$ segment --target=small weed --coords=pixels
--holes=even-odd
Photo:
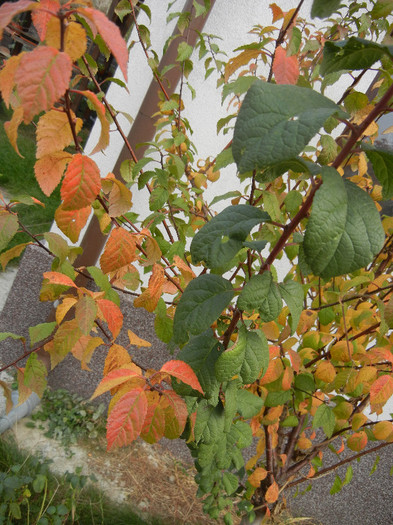
[[[96,438],[103,433],[105,427],[105,423],[102,417],[105,408],[103,404],[97,406],[87,402],[77,394],[73,394],[64,389],[52,390],[47,389],[44,394],[42,400],[39,410],[32,415],[33,421],[39,421],[46,422],[46,429],[45,436],[58,440],[67,449],[70,445],[75,444],[81,439],[92,439]]]

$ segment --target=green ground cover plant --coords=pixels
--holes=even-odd
[[[382,410],[393,394],[392,218],[384,214],[381,202],[391,200],[393,153],[377,144],[379,119],[393,108],[393,48],[391,44],[393,1],[381,0],[367,2],[312,1],[311,22],[299,16],[303,0],[286,13],[273,2],[270,23],[252,27],[253,43],[239,44],[232,57],[225,61],[215,37],[199,32],[195,50],[187,41],[192,31],[191,19],[209,13],[209,2],[192,1],[192,11],[180,13],[169,3],[168,22],[176,18],[178,35],[168,40],[177,42],[176,62],[161,71],[147,28],[138,24],[137,10],[151,17],[149,3],[120,2],[116,9],[120,17],[130,14],[161,97],[154,114],[157,133],[140,159],[119,125],[117,114],[96,82],[94,59],[87,54],[87,40],[104,41],[128,81],[128,48],[117,27],[87,1],[71,2],[20,0],[0,6],[0,32],[20,13],[30,10],[41,42],[32,51],[7,59],[0,73],[0,90],[5,103],[14,112],[4,128],[13,147],[18,151],[18,128],[37,118],[35,176],[43,192],[49,197],[60,184],[61,201],[54,218],[63,235],[45,231],[46,246],[35,236],[30,240],[53,256],[52,270],[44,273],[40,299],[55,302],[55,320],[30,328],[30,349],[22,336],[4,331],[0,338],[21,341],[21,357],[7,366],[16,366],[21,400],[33,392],[44,394],[48,372],[71,352],[85,371],[96,348],[106,350],[104,374],[92,398],[111,392],[107,421],[108,450],[129,444],[139,437],[152,444],[164,437],[185,440],[196,462],[198,493],[209,516],[233,524],[233,510],[253,521],[257,514],[267,517],[278,508],[286,489],[311,482],[350,461],[339,454],[349,449],[352,461],[393,444],[393,417]],[[186,88],[194,93],[188,77],[198,59],[203,61],[206,77],[214,74],[229,114],[216,127],[230,137],[227,146],[206,159],[199,159],[182,94]],[[155,314],[156,336],[168,345],[168,360],[158,371],[144,367],[117,340],[123,324],[119,293],[135,296],[134,305]],[[102,173],[94,160],[86,154],[79,138],[84,123],[70,108],[74,96],[83,96],[97,113],[101,130],[94,152],[108,147],[110,122],[124,139],[129,155],[117,173]],[[107,241],[98,263],[78,265],[79,249],[67,244],[77,240],[92,211]],[[15,203],[0,208],[0,240],[4,249],[23,225]],[[208,184],[214,184],[229,165],[238,173],[239,185],[209,202],[204,194]],[[142,189],[148,192],[149,216],[137,217],[131,202]],[[180,74],[178,91],[171,92],[164,77],[169,68],[177,68]],[[127,327],[130,346],[149,347],[150,343],[136,334],[138,326]],[[3,267],[26,248],[24,243],[5,251],[0,258]],[[357,86],[368,72],[379,72],[366,96]],[[242,451],[256,441],[256,454],[245,463]],[[328,448],[336,453],[337,462],[326,467],[324,460]],[[287,275],[279,278],[278,267],[281,259],[287,259]],[[327,96],[327,87],[334,85],[340,92],[334,101]],[[334,492],[352,477],[350,469],[339,487],[335,481]],[[219,201],[226,201],[223,211],[215,208]],[[85,286],[94,280],[98,292]],[[95,90],[84,89],[87,78]],[[24,369],[18,364],[27,357]]]

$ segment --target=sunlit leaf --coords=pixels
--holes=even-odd
[[[140,296],[135,299],[134,303],[134,307],[141,307],[145,308],[148,312],[153,312],[157,306],[157,305],[162,293],[162,288],[165,281],[164,270],[162,266],[156,263],[153,267],[151,276],[149,280],[148,287]]]
[[[108,417],[107,424],[107,446],[108,450],[114,447],[119,447],[127,445],[131,443],[140,435],[145,419],[147,412],[147,400],[143,389],[139,388],[126,393],[116,404],[112,409]]]
[[[90,206],[76,210],[64,210],[61,204],[57,209],[55,213],[55,220],[57,225],[62,232],[74,243],[78,241],[80,233],[82,229],[85,225],[90,215],[91,211]]]
[[[70,154],[59,151],[73,143],[73,136],[67,115],[64,111],[51,110],[40,117],[36,128],[37,146],[37,151],[36,155],[37,159],[46,158],[44,157],[52,154],[55,161],[59,158],[64,158],[67,154],[70,158]],[[80,131],[83,123],[80,118],[76,118],[73,112],[70,113],[74,123],[76,134]],[[52,157],[49,158],[52,162]]]
[[[35,176],[40,187],[46,196],[50,196],[56,187],[60,182],[66,167],[72,158],[70,153],[63,151],[58,151],[49,155],[45,155],[36,162],[34,166]]]
[[[94,399],[99,396],[106,392],[115,388],[131,379],[143,377],[130,367],[126,366],[124,368],[118,368],[114,369],[107,374],[101,381],[92,395],[91,399]]]
[[[128,330],[128,338],[129,336],[130,345],[139,347],[151,347],[151,343],[143,339],[138,336],[133,332],[130,330]]]
[[[58,284],[70,287],[77,287],[76,285],[71,278],[66,275],[62,274],[63,273],[48,271],[50,272],[44,272],[43,275],[44,279],[46,279],[52,284]]]
[[[286,52],[281,45],[276,48],[273,64],[273,71],[277,84],[290,84],[295,85],[300,74],[299,69],[298,60],[296,55],[288,56]]]
[[[23,55],[18,68],[15,73],[15,79],[18,92],[24,111],[24,121],[27,125],[33,117],[43,111],[49,110],[53,105],[64,93],[68,87],[71,76],[72,68],[72,62],[70,58],[66,53],[60,52],[54,48],[44,46],[36,48],[32,51]]]
[[[94,161],[88,157],[81,154],[76,154],[69,163],[63,181],[61,188],[61,197],[63,200],[63,210],[76,210],[84,208],[92,203],[96,198],[101,188],[101,182],[99,169]]]
[[[54,18],[60,7],[58,0],[40,0],[39,8],[33,11],[32,16],[32,20],[41,41],[44,41],[46,36],[47,26],[50,19]]]
[[[104,251],[100,259],[100,265],[103,272],[106,273],[112,272],[121,268],[136,260],[136,239],[133,235],[122,228],[116,228],[112,230],[105,247]]]
[[[107,324],[109,329],[112,333],[114,339],[118,336],[122,327],[123,323],[123,315],[119,307],[113,302],[109,300],[105,299],[98,299],[97,302],[98,308]]]
[[[188,364],[180,360],[170,360],[163,365],[160,370],[162,372],[166,372],[171,376],[175,377],[199,392],[204,395],[204,393],[198,379],[193,370]]]

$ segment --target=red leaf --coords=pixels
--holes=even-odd
[[[204,394],[203,390],[195,373],[191,367],[186,363],[180,360],[171,360],[163,365],[160,371],[165,372],[174,377],[189,385],[194,389]]]
[[[113,229],[107,242],[103,253],[100,259],[100,265],[103,272],[107,273],[115,271],[127,265],[136,259],[136,241],[133,235],[122,228]]]
[[[34,168],[36,180],[39,184],[41,189],[46,196],[50,196],[51,194],[59,183],[66,167],[72,158],[70,153],[62,151],[58,151],[44,156],[36,161]]]
[[[143,377],[130,367],[126,366],[123,368],[118,368],[113,370],[106,375],[101,381],[97,387],[91,398],[91,400],[97,397],[110,390],[111,390],[128,381],[135,378],[141,378]]]
[[[93,22],[108,48],[114,56],[121,70],[126,81],[128,77],[127,73],[128,53],[127,45],[121,34],[118,26],[112,22],[100,11],[90,8],[81,8],[76,11],[89,19]]]
[[[163,267],[158,264],[154,264],[151,276],[149,280],[148,287],[140,296],[135,299],[134,303],[134,307],[141,307],[145,308],[148,312],[153,312],[157,306],[157,305],[162,293],[162,288],[165,281],[164,271]]]
[[[147,411],[147,400],[144,392],[140,387],[129,392],[122,397],[113,408],[108,416],[107,425],[107,451],[114,447],[124,446],[131,443],[140,435],[145,419]]]
[[[33,117],[43,111],[49,110],[53,105],[65,92],[68,87],[71,76],[72,68],[72,61],[68,55],[53,48],[41,46],[28,53],[23,55],[18,68],[15,74],[15,81],[24,111],[24,121],[27,125]]]
[[[37,6],[36,2],[32,2],[29,0],[20,0],[16,2],[7,2],[0,6],[0,40],[3,34],[3,29],[11,22],[12,18],[18,14],[28,10],[36,8]]]
[[[273,71],[277,84],[296,84],[297,80],[299,76],[299,69],[297,57],[295,55],[291,56],[287,56],[285,50],[280,46],[276,48],[273,64]]]
[[[347,440],[347,444],[349,449],[353,451],[359,452],[360,451],[366,447],[368,441],[366,432],[363,431],[352,434]]]
[[[61,205],[57,209],[55,213],[55,220],[57,225],[62,232],[74,243],[78,241],[80,233],[82,229],[85,225],[89,217],[91,210],[90,206],[76,210],[64,210]]]
[[[116,338],[121,330],[123,322],[123,315],[120,309],[116,304],[109,300],[105,299],[99,299],[97,302],[99,309],[107,324],[109,329],[112,333],[113,337]]]
[[[90,205],[96,198],[101,188],[101,182],[99,170],[95,162],[88,157],[81,154],[76,154],[68,165],[61,189],[61,197],[63,200],[63,210],[75,210],[83,208]]]
[[[154,391],[148,391],[146,395],[148,402],[148,407],[146,416],[141,433],[141,438],[145,441],[151,444],[158,442],[163,437],[165,429],[165,407],[162,405],[165,404],[165,398],[159,396],[158,392]]]
[[[373,412],[381,413],[383,407],[388,400],[393,394],[393,377],[390,375],[383,375],[376,380],[372,385],[370,389],[370,402],[371,408]]]
[[[72,279],[65,275],[61,273],[57,272],[51,272],[51,271],[43,273],[43,278],[48,279],[51,284],[65,285],[66,286],[73,287],[77,287],[75,283],[72,280]]]
[[[60,7],[59,2],[55,0],[40,0],[39,8],[35,10],[32,14],[32,20],[41,41],[43,41],[45,38],[47,27],[50,18],[57,13]]]

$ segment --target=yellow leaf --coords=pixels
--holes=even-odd
[[[374,435],[377,440],[385,440],[392,435],[393,431],[393,423],[389,421],[380,421],[374,426],[373,431]]]
[[[87,45],[87,39],[85,30],[81,24],[74,22],[70,22],[66,28],[65,32],[64,41],[64,50],[70,57],[74,61],[78,60],[86,51]]]
[[[331,383],[334,379],[336,376],[336,371],[333,365],[328,361],[322,361],[318,363],[315,373],[315,377],[320,380],[325,382],[326,383]]]
[[[138,336],[133,332],[130,330],[128,330],[128,335],[130,343],[130,345],[136,346],[140,348],[141,347],[151,347],[151,343],[143,339]]]
[[[18,55],[10,57],[5,63],[4,67],[0,71],[0,91],[4,101],[4,102],[8,108],[10,104],[10,98],[15,85],[15,73],[19,65],[21,58],[24,54],[24,51]]]
[[[73,136],[67,115],[64,112],[55,110],[50,110],[39,118],[36,131],[37,141],[37,159],[39,159],[50,154],[56,153],[73,143]],[[71,116],[74,123],[76,134],[80,131],[82,127],[83,121],[75,116],[73,112],[71,112]]]
[[[17,139],[18,127],[22,123],[24,111],[22,106],[15,110],[10,121],[4,123],[4,127],[5,131],[10,142],[16,152],[20,157],[25,158],[20,154],[17,143]]]
[[[68,311],[76,304],[77,300],[76,298],[72,297],[67,297],[63,299],[62,303],[60,303],[56,309],[56,321],[59,325],[63,320]]]
[[[243,66],[247,65],[252,59],[256,59],[261,53],[261,50],[249,49],[245,50],[237,56],[229,60],[225,67],[225,82],[228,82],[229,77],[238,69]]]
[[[360,428],[366,423],[368,419],[365,415],[361,413],[358,413],[353,416],[351,424],[354,431],[356,431]]]
[[[109,142],[109,123],[106,117],[105,107],[94,93],[90,91],[80,91],[80,93],[86,97],[94,107],[100,122],[101,126],[101,131],[100,136],[98,142],[91,153],[92,154],[104,149],[108,146]]]
[[[61,25],[59,17],[51,17],[48,22],[46,28],[46,32],[45,41],[48,46],[53,47],[59,50],[61,45],[60,39],[61,31]]]

